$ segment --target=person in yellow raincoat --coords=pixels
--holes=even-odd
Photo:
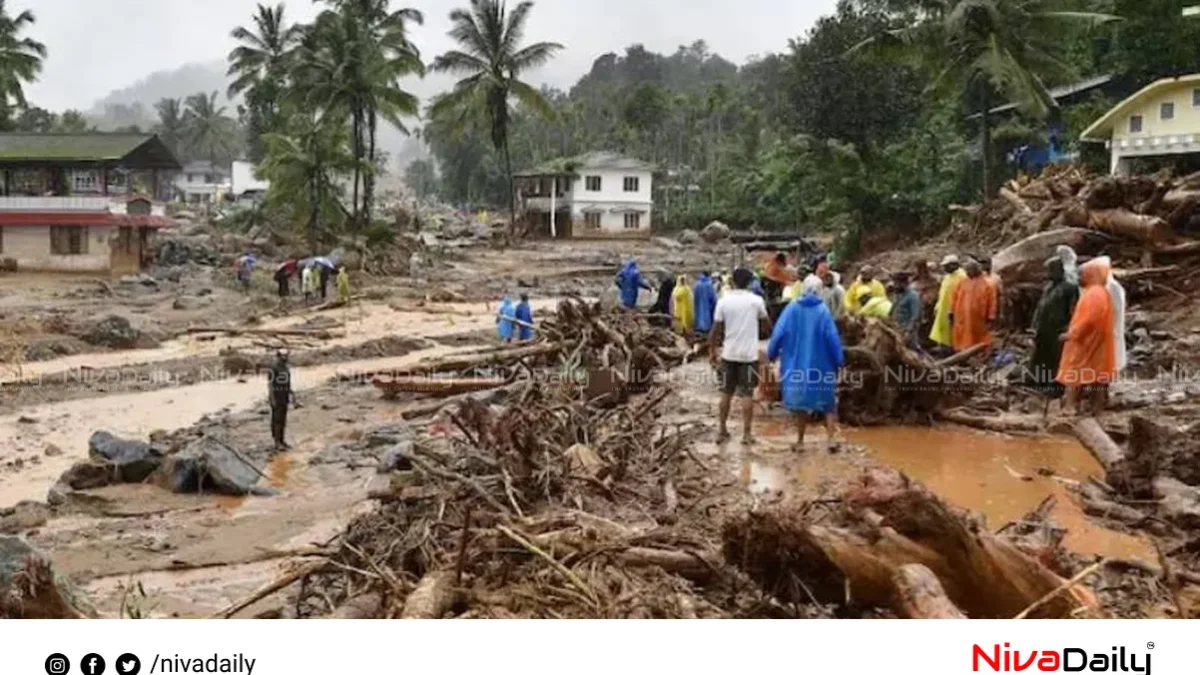
[[[886,289],[880,281],[875,278],[875,271],[870,265],[864,265],[861,269],[858,276],[850,287],[846,291],[844,298],[845,309],[851,314],[856,314],[861,311],[863,304],[863,296],[868,294],[872,297],[887,297]]]
[[[343,304],[349,302],[351,294],[350,287],[350,282],[346,265],[342,265],[339,269],[337,277],[337,287],[339,299]]]
[[[862,294],[862,307],[859,311],[860,315],[865,317],[881,319],[889,318],[894,304],[885,296],[876,296],[872,294]]]
[[[677,280],[675,288],[672,294],[672,313],[675,331],[682,335],[690,335],[694,330],[694,299],[692,289],[688,282],[686,275],[680,275]]]
[[[945,347],[951,347],[953,343],[953,330],[950,318],[955,291],[957,286],[966,275],[965,271],[961,269],[958,257],[954,255],[947,255],[941,263],[944,273],[941,283],[935,310],[934,322],[929,337],[936,344]]]

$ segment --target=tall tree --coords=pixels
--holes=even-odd
[[[331,220],[340,217],[345,210],[340,201],[339,177],[345,174],[350,165],[358,164],[346,150],[346,127],[331,117],[323,119],[314,114],[298,114],[293,116],[287,134],[269,134],[264,137],[267,153],[262,164],[262,175],[271,181],[268,201],[294,217],[305,221],[310,253],[317,254],[321,219]]]
[[[61,133],[84,133],[92,129],[92,127],[83,113],[77,110],[66,110],[60,116],[54,131]]]
[[[938,70],[930,89],[952,90],[977,101],[981,124],[983,191],[985,200],[992,196],[990,120],[988,112],[995,103],[996,94],[1017,105],[1022,112],[1035,117],[1045,117],[1059,108],[1046,83],[1071,76],[1070,67],[1057,56],[1065,49],[1063,31],[1085,25],[1098,25],[1117,19],[1114,15],[1076,11],[1071,0],[920,0],[908,25],[862,42],[852,48],[851,53],[873,45],[898,46],[916,53]]]
[[[183,108],[179,99],[175,98],[162,98],[155,104],[158,120],[154,128],[159,137],[178,158],[184,158],[185,140],[187,131]]]
[[[289,60],[298,37],[297,26],[288,26],[285,21],[284,5],[281,3],[273,7],[259,4],[253,17],[254,28],[236,27],[230,35],[240,43],[229,54],[228,75],[234,78],[228,89],[229,98],[244,94],[251,159],[257,162],[263,157],[264,149],[261,139],[262,134],[280,131],[280,100],[286,82]]]
[[[212,162],[223,162],[231,160],[235,149],[235,122],[225,114],[226,109],[217,102],[218,93],[214,91],[209,94],[198,93],[188,97],[185,102],[186,107],[184,118],[185,135],[190,155],[203,158]]]
[[[516,199],[511,154],[509,145],[510,99],[549,119],[554,116],[553,110],[537,89],[520,79],[523,74],[548,62],[564,46],[553,42],[540,42],[521,47],[533,2],[523,0],[510,13],[504,0],[471,0],[469,9],[456,9],[450,13],[452,27],[448,34],[458,43],[459,48],[440,55],[432,65],[435,70],[464,76],[449,93],[437,99],[430,111],[432,116],[450,116],[461,120],[470,116],[483,116],[488,120],[492,145],[502,154],[508,181],[510,228],[516,228]]]
[[[12,109],[24,109],[27,105],[23,85],[36,81],[47,53],[45,45],[21,34],[36,22],[34,14],[26,9],[14,17],[8,11],[5,0],[0,0],[0,112],[2,116],[1,122],[6,128],[12,125]]]

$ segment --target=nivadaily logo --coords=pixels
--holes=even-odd
[[[1127,651],[1125,647],[1113,647],[1111,654],[1089,652],[1081,648],[1065,648],[1058,650],[1033,650],[1024,652],[1012,649],[1010,643],[994,644],[989,650],[977,644],[972,649],[972,670],[976,672],[982,671],[1001,672],[1018,672],[1034,669],[1043,672],[1122,672],[1151,673],[1151,653],[1135,654]]]

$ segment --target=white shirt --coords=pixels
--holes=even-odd
[[[759,342],[759,320],[769,317],[762,298],[747,290],[730,289],[717,304],[714,315],[714,323],[724,323],[724,336],[722,352],[722,360],[740,363],[754,363],[758,362]]]

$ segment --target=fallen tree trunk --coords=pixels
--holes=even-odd
[[[681,551],[635,547],[621,552],[618,557],[623,564],[633,567],[644,567],[657,566],[670,573],[678,575],[693,581],[702,582],[711,578],[715,568],[714,564],[697,554]]]
[[[938,369],[950,367],[968,361],[976,355],[984,352],[991,346],[987,344],[978,344],[939,361],[934,364],[934,369]]]
[[[254,335],[282,337],[309,337],[324,340],[334,339],[335,334],[327,330],[303,329],[274,329],[252,328],[237,328],[203,326],[199,327],[190,327],[186,329],[186,333],[193,334],[217,333],[232,336]]]
[[[1114,474],[1122,465],[1125,459],[1125,453],[1111,438],[1094,418],[1085,418],[1076,422],[1073,429],[1076,436],[1103,468],[1107,476]]]
[[[440,619],[452,608],[455,599],[453,571],[432,571],[425,574],[416,587],[406,600],[400,618],[405,619]]]
[[[992,260],[993,271],[1009,284],[1025,280],[1040,279],[1044,276],[1043,266],[1046,259],[1054,255],[1057,246],[1066,245],[1076,249],[1083,248],[1089,239],[1097,236],[1088,230],[1077,227],[1070,227],[1041,232],[1028,237],[996,253]]]
[[[1168,240],[1171,236],[1170,230],[1165,221],[1156,216],[1141,215],[1122,209],[1089,211],[1088,226],[1097,230],[1147,243],[1156,243]]]
[[[449,396],[497,388],[509,383],[505,378],[449,378],[427,377],[406,377],[390,378],[380,377],[373,380],[374,386],[382,391],[386,398],[393,398],[402,392],[417,393],[435,396]]]
[[[946,594],[945,590],[935,574],[927,567],[917,564],[908,564],[898,568],[892,578],[894,589],[892,607],[903,617],[917,619],[961,619],[968,618],[953,603]]]
[[[461,371],[486,368],[502,364],[512,364],[526,358],[551,355],[562,352],[568,344],[559,342],[550,342],[481,353],[475,352],[423,360],[414,365],[385,371],[371,371],[341,376],[341,379],[357,380],[385,376],[396,378],[420,376],[436,373]]]

